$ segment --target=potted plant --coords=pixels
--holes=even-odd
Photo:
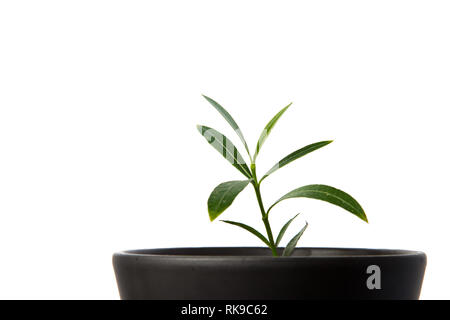
[[[212,192],[207,201],[210,221],[214,221],[227,209],[242,190],[249,186],[253,188],[264,228],[265,234],[241,222],[221,220],[226,223],[246,230],[261,240],[267,247],[175,248],[125,251],[113,255],[113,262],[121,298],[126,299],[332,299],[419,299],[427,258],[423,252],[400,250],[324,248],[296,248],[297,244],[307,227],[307,222],[284,247],[280,246],[286,231],[298,214],[287,221],[275,237],[269,221],[271,210],[282,201],[293,198],[309,198],[328,202],[347,211],[363,221],[368,222],[365,212],[358,202],[345,192],[330,186],[316,184],[303,186],[286,193],[266,209],[261,195],[261,184],[275,171],[304,156],[327,145],[333,141],[323,141],[311,144],[295,151],[283,158],[259,178],[256,169],[256,161],[262,146],[277,122],[291,105],[287,105],[270,120],[262,132],[252,155],[242,132],[234,119],[223,107],[211,98],[203,97],[217,110],[232,127],[241,141],[249,158],[249,165],[229,138],[214,129],[201,125],[197,126],[199,132],[220,154],[245,177],[240,180],[233,180],[219,184]]]

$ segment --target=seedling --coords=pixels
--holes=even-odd
[[[274,239],[269,220],[269,215],[272,209],[281,201],[292,198],[310,198],[325,201],[343,208],[364,221],[368,222],[365,212],[356,200],[348,194],[331,186],[316,184],[308,185],[292,190],[280,198],[266,210],[264,206],[261,194],[261,183],[268,177],[279,169],[311,152],[330,144],[331,140],[314,143],[297,150],[286,156],[272,167],[259,180],[256,173],[256,161],[261,148],[268,136],[279,119],[291,105],[291,103],[278,112],[268,123],[263,130],[257,143],[255,153],[251,155],[246,141],[240,128],[230,114],[219,104],[211,98],[204,96],[207,101],[221,114],[234,130],[243,144],[250,161],[250,168],[233,143],[225,135],[207,126],[197,125],[198,130],[206,140],[210,144],[242,174],[247,178],[243,180],[234,180],[219,184],[212,192],[208,200],[208,207],[209,217],[212,222],[223,213],[232,203],[239,193],[251,184],[255,192],[267,237],[252,227],[242,223],[228,220],[220,220],[226,223],[240,227],[256,236],[271,249],[273,256],[278,256],[277,250],[284,235],[289,226],[298,214],[286,222],[279,232],[278,236]],[[307,221],[305,226],[288,242],[282,253],[283,256],[291,256],[299,240],[308,226]]]

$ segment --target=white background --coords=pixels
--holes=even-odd
[[[450,3],[446,1],[116,1],[84,1],[1,1],[0,6],[0,298],[118,299],[111,261],[112,253],[123,249],[184,246],[260,246],[259,240],[237,228],[208,220],[206,202],[211,190],[221,182],[241,178],[240,173],[228,164],[196,131],[195,124],[206,124],[223,132],[238,145],[239,140],[218,113],[201,97],[202,92],[216,99],[234,116],[253,149],[262,128],[277,111],[292,101],[293,105],[278,123],[259,155],[259,174],[293,150],[316,141],[335,138],[335,142],[278,171],[265,181],[262,192],[267,205],[293,188],[312,183],[329,184],[349,192],[365,207],[370,225],[332,205],[308,199],[285,201],[271,213],[275,230],[296,212],[303,212],[290,235],[308,221],[310,226],[300,244],[306,246],[400,248],[426,251],[429,260],[422,293],[424,299],[449,298],[449,169]],[[249,187],[236,200],[223,217],[244,222],[263,230],[254,194]]]

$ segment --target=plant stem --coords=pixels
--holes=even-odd
[[[254,179],[252,183],[254,187],[259,207],[260,207],[262,218],[266,231],[270,245],[270,248],[272,252],[273,256],[278,256],[276,249],[276,246],[273,237],[268,216],[266,213],[262,200],[260,189],[260,186],[257,179],[256,172],[255,164],[253,163],[252,162],[251,167],[252,175]]]

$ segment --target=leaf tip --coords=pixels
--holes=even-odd
[[[285,111],[294,103],[292,102],[290,102],[283,110],[283,114],[284,112]]]
[[[210,103],[214,100],[209,97],[203,94],[201,94],[203,98],[205,98],[209,103],[210,101]]]
[[[358,217],[362,220],[367,223],[369,223],[368,219],[363,209],[361,207],[359,211],[356,215]]]
[[[210,222],[212,222],[216,219],[218,215],[216,213],[209,210],[208,210]]]

